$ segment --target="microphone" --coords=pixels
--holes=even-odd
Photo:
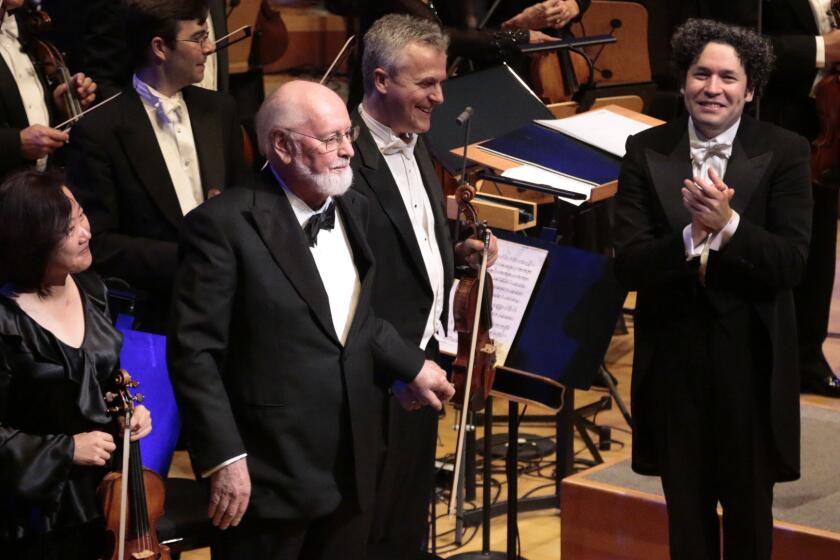
[[[459,125],[464,125],[471,117],[473,113],[473,107],[467,106],[464,111],[460,113],[456,119],[456,123]]]

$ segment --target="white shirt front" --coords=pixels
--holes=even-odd
[[[169,174],[172,181],[181,211],[185,214],[200,204],[204,199],[197,152],[188,110],[180,91],[171,97],[164,96],[134,75],[133,85],[139,96],[147,113]]]
[[[321,229],[317,237],[317,243],[310,249],[328,298],[334,329],[340,342],[345,345],[358,302],[361,286],[358,273],[353,258],[352,250],[339,209],[335,208],[335,227],[331,230]],[[300,226],[304,227],[309,219],[315,214],[326,210],[333,201],[333,197],[328,197],[323,206],[316,210],[311,209],[307,204],[291,191],[275,171],[275,176],[285,192]]]
[[[433,293],[433,301],[419,348],[425,349],[432,336],[441,337],[443,330],[440,318],[445,303],[443,262],[435,232],[434,215],[429,197],[424,185],[414,153],[417,136],[413,135],[408,142],[398,136],[388,127],[384,125],[365,112],[361,104],[359,111],[386,163],[397,186],[410,220],[431,285]]]
[[[740,215],[733,210],[729,221],[720,231],[708,237],[699,245],[695,246],[693,240],[692,224],[687,225],[683,231],[683,239],[687,259],[701,256],[706,244],[709,250],[719,251],[729,240],[736,231],[740,221]],[[692,160],[692,171],[694,176],[709,182],[708,169],[712,167],[723,181],[728,164],[728,158],[712,156],[703,162]],[[693,121],[689,116],[688,131],[690,141],[702,140],[733,145],[740,122],[740,118],[728,129],[716,137],[709,139],[701,138],[694,125]],[[737,186],[729,186],[735,189],[737,194]]]
[[[15,17],[6,16],[0,26],[0,52],[17,85],[29,125],[39,124],[49,126],[49,112],[46,104],[44,89],[32,61],[21,49],[21,45],[18,38],[19,34],[18,25]],[[47,157],[42,157],[36,163],[36,167],[41,170],[45,169]]]

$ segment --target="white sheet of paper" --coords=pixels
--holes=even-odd
[[[585,194],[588,200],[591,196],[593,184],[573,178],[569,176],[549,171],[543,168],[530,165],[522,165],[502,171],[502,176],[565,190]],[[562,200],[576,206],[582,205],[586,200],[576,200],[564,198]]]
[[[548,254],[546,250],[498,239],[498,258],[493,267],[489,270],[492,275],[494,287],[492,314],[493,327],[489,333],[496,346],[496,365],[500,367],[504,364],[518,330],[537,281]],[[454,328],[454,320],[452,312],[452,305],[458,284],[456,280],[450,294],[450,315],[448,319],[448,337],[439,341],[441,351],[448,354],[457,354],[458,338]]]
[[[598,109],[562,119],[540,120],[534,121],[541,125],[568,135],[579,140],[621,157],[625,156],[625,144],[628,137],[651,127],[650,125],[605,109]]]

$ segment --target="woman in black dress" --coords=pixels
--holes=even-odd
[[[92,261],[89,248],[90,227],[83,211],[58,175],[28,170],[13,175],[0,185],[0,554],[3,558],[50,559],[91,559],[100,557],[103,530],[94,492],[116,447],[112,434],[117,424],[107,411],[104,396],[119,359],[122,337],[108,319],[104,286],[95,274],[87,271]],[[149,412],[140,405],[132,419],[132,441],[144,437],[152,430]]]

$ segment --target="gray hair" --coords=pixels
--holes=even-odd
[[[283,98],[278,89],[264,101],[255,117],[255,124],[258,148],[262,156],[267,156],[272,151],[272,135],[278,129],[292,129],[302,126],[307,120],[306,113],[299,104]]]
[[[364,36],[364,51],[362,65],[364,93],[368,94],[374,90],[374,72],[376,68],[381,68],[392,74],[397,74],[403,61],[405,46],[413,42],[423,44],[445,53],[449,44],[449,38],[437,24],[431,21],[408,15],[389,14],[384,16],[376,21]]]

